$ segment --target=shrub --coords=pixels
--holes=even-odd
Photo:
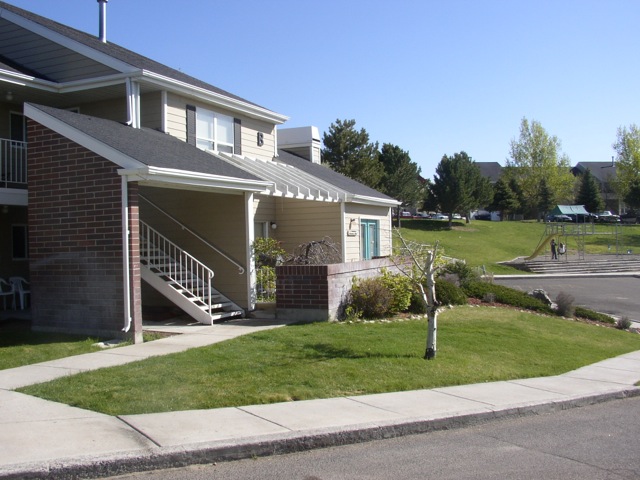
[[[411,303],[412,293],[414,289],[410,278],[403,274],[399,273],[395,274],[383,269],[380,280],[385,287],[391,292],[392,300],[387,313],[392,314],[405,311],[408,309]]]
[[[488,294],[493,294],[496,302],[516,307],[549,314],[553,314],[551,308],[539,300],[532,297],[521,291],[500,285],[484,282],[471,282],[463,287],[463,291],[470,297],[482,300]]]
[[[436,298],[438,303],[442,305],[463,305],[467,303],[468,299],[464,291],[459,287],[448,281],[438,278],[435,283]]]
[[[463,261],[456,261],[449,263],[444,267],[443,267],[439,276],[447,278],[451,281],[450,278],[453,277],[457,280],[453,282],[459,286],[463,286],[469,283],[479,281],[481,276],[477,269],[473,268]]]
[[[631,326],[631,321],[626,317],[621,317],[616,323],[616,328],[620,329],[621,330],[628,330]]]
[[[346,308],[352,307],[356,315],[361,315],[365,318],[383,318],[389,311],[393,302],[393,294],[385,285],[380,276],[375,278],[355,279],[352,286]]]
[[[575,308],[574,304],[575,298],[571,295],[562,291],[556,296],[557,313],[565,317],[574,317]]]
[[[611,324],[615,324],[616,320],[612,317],[606,314],[597,312],[580,306],[576,306],[574,313],[575,317],[582,318],[593,321],[601,322]]]
[[[425,314],[427,311],[427,305],[422,295],[419,291],[412,290],[411,295],[411,299],[410,304],[407,311],[414,314]]]

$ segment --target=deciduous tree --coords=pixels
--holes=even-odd
[[[561,144],[557,137],[549,135],[539,122],[523,118],[520,127],[520,134],[518,140],[512,140],[510,146],[510,159],[506,160],[510,173],[519,186],[526,200],[526,204],[530,206],[528,216],[535,217],[541,215],[541,195],[544,194],[542,178],[551,193],[552,203],[568,203],[573,197],[573,187],[574,179],[570,171],[570,162],[568,157],[561,153]]]
[[[614,185],[617,194],[624,199],[627,195],[632,185],[636,180],[640,180],[640,128],[634,124],[628,127],[619,127],[617,135],[617,141],[612,145],[617,154],[615,161],[616,169],[616,178]]]

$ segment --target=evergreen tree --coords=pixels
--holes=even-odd
[[[431,195],[438,205],[440,210],[449,214],[449,226],[451,227],[453,213],[465,213],[468,223],[471,210],[491,204],[493,192],[489,180],[482,176],[479,168],[464,151],[450,156],[444,155],[437,167],[431,187]]]
[[[583,205],[588,212],[595,213],[600,212],[604,207],[604,202],[601,195],[598,183],[588,168],[581,176],[577,195],[575,201],[576,205]]]
[[[491,210],[497,210],[501,212],[501,220],[504,220],[508,215],[516,212],[521,207],[516,194],[509,185],[509,181],[503,177],[500,177],[493,188],[493,201],[491,206]]]
[[[382,148],[379,158],[384,168],[384,176],[382,180],[381,187],[382,192],[403,203],[397,209],[398,223],[399,225],[400,211],[402,207],[415,207],[422,195],[423,187],[420,181],[420,169],[417,164],[412,161],[408,153],[397,146],[385,143]]]
[[[384,168],[379,160],[378,143],[370,143],[368,134],[364,128],[359,131],[355,129],[355,120],[338,120],[329,127],[329,132],[323,134],[322,162],[334,170],[373,188],[378,188],[384,173]]]

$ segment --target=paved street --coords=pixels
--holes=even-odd
[[[588,480],[605,479],[640,479],[640,457],[637,453],[637,442],[640,435],[640,396],[548,414],[498,421],[474,427],[418,435],[287,455],[222,463],[119,477],[125,479],[166,480],[198,480],[202,479],[251,480],[289,479],[293,480],[394,479],[483,480],[574,479]]]
[[[525,291],[541,288],[547,292],[553,301],[561,291],[571,294],[575,299],[576,304],[601,312],[620,317],[625,316],[632,320],[640,322],[640,302],[638,298],[640,294],[640,278],[629,276],[625,277],[613,277],[555,278],[551,277],[537,278],[517,278],[513,279],[505,278],[495,280],[496,283]]]

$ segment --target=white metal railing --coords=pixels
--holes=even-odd
[[[139,193],[139,197],[175,223],[180,226],[181,230],[185,231],[192,235],[203,243],[209,248],[213,250],[238,268],[238,274],[244,274],[245,270],[242,265],[198,234],[182,223],[170,214],[144,196]]]
[[[9,187],[19,188],[22,186],[26,187],[27,183],[27,142],[4,139],[0,139],[0,187],[8,188]]]
[[[157,231],[142,221],[140,221],[140,252],[141,260],[145,260],[151,269],[157,269],[163,276],[172,281],[180,288],[187,291],[192,295],[200,299],[208,308],[207,312],[211,315],[212,303],[212,280],[215,272],[172,242]]]

